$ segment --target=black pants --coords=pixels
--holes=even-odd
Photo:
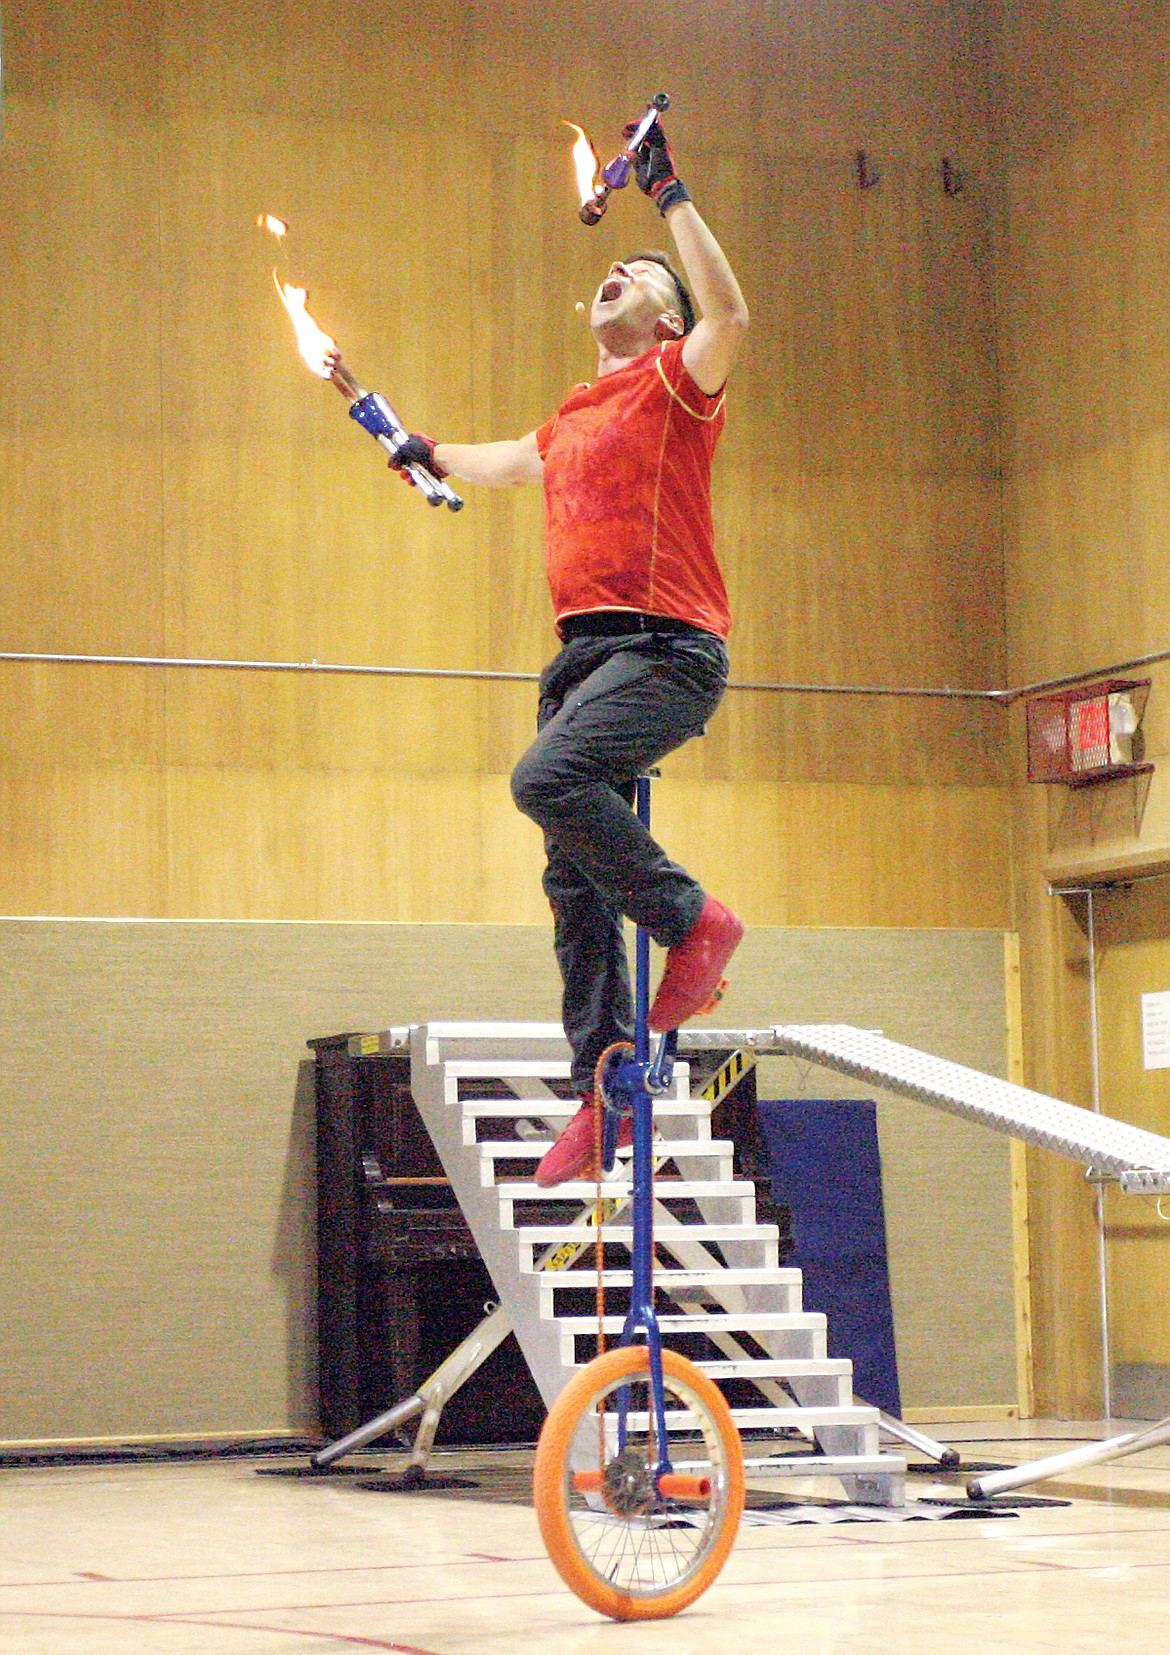
[[[705,898],[701,886],[667,856],[638,820],[633,808],[635,778],[702,729],[719,703],[727,680],[728,656],[721,639],[699,632],[679,635],[643,633],[614,637],[580,637],[568,643],[541,675],[537,738],[515,769],[511,785],[516,804],[544,830],[548,863],[543,882],[554,916],[554,943],[564,985],[563,1023],[573,1054],[572,1081],[578,1093],[591,1090],[596,1059],[608,1044],[632,1035],[632,999],[622,923],[623,916],[646,928],[657,943],[667,948],[681,941],[693,926]]]

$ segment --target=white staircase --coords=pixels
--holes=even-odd
[[[837,1476],[853,1502],[902,1505],[905,1460],[880,1450],[878,1410],[853,1402],[851,1363],[827,1357],[825,1317],[802,1309],[800,1271],[779,1266],[777,1228],[757,1221],[754,1185],[733,1177],[731,1143],[711,1139],[711,1102],[690,1094],[688,1063],[678,1062],[673,1092],[655,1101],[656,1145],[655,1224],[660,1321],[664,1342],[688,1355],[719,1384],[734,1383],[730,1399],[752,1477]],[[579,1182],[540,1191],[530,1177],[536,1164],[578,1104],[567,1092],[569,1053],[559,1024],[431,1023],[410,1029],[412,1091],[543,1398],[549,1405],[567,1380],[596,1351],[594,1183]],[[607,1336],[620,1334],[630,1289],[629,1151],[603,1186]],[[736,1047],[738,1036],[703,1030],[703,1047]]]

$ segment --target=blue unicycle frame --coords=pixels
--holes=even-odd
[[[672,1471],[666,1425],[661,1336],[654,1304],[653,1273],[654,1233],[653,1101],[670,1089],[678,1040],[677,1029],[660,1035],[652,1058],[649,1019],[650,936],[640,925],[636,933],[635,966],[635,1023],[633,1055],[615,1059],[603,1089],[602,1174],[614,1167],[619,1123],[623,1114],[632,1113],[632,1282],[630,1304],[618,1344],[624,1347],[643,1340],[648,1348],[652,1398],[660,1456],[655,1472],[656,1482]],[[635,806],[639,820],[648,828],[650,812],[650,777],[637,778]],[[623,1385],[617,1398],[618,1453],[624,1452],[627,1439],[628,1387]]]

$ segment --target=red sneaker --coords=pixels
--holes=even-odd
[[[708,895],[692,929],[682,942],[668,949],[664,973],[649,1015],[649,1029],[657,1034],[673,1030],[690,1018],[710,1008],[718,998],[724,969],[745,932],[745,924],[729,909]]]
[[[549,1188],[576,1178],[592,1178],[596,1177],[595,1154],[595,1099],[592,1093],[582,1099],[581,1106],[536,1168],[535,1181],[540,1188]],[[617,1141],[618,1147],[628,1147],[632,1142],[632,1117],[624,1116],[619,1120]]]

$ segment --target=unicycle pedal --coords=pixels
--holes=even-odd
[[[696,1010],[692,1015],[699,1016],[709,1014],[715,1010],[724,997],[730,985],[729,979],[723,977],[718,983],[707,1000],[701,1005]]]

